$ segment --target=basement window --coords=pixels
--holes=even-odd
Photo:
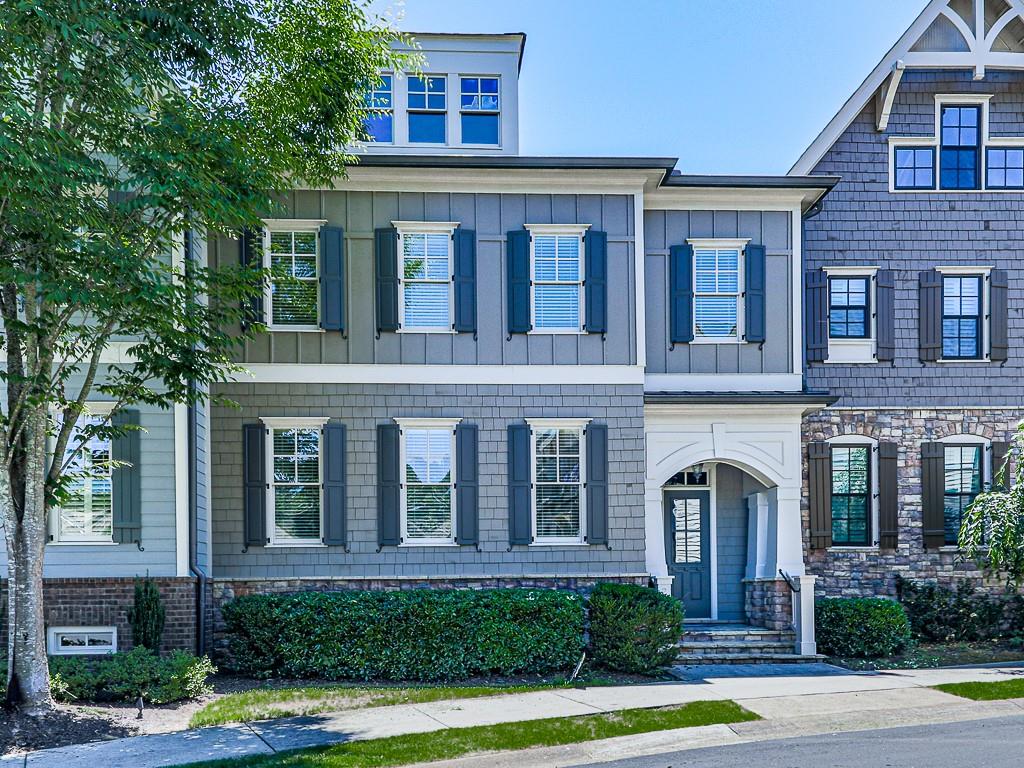
[[[99,655],[115,653],[117,649],[117,632],[116,627],[51,627],[48,631],[48,653],[55,656],[66,655]]]

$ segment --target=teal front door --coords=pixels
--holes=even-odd
[[[686,618],[710,618],[711,610],[710,523],[710,490],[667,491],[665,495],[667,560],[669,572],[673,577],[673,595],[683,602]]]

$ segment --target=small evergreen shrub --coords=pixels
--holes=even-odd
[[[583,599],[574,593],[550,590],[506,589],[480,590],[419,590],[391,592],[375,591],[310,592],[291,594],[263,594],[243,596],[222,607],[222,614],[228,630],[233,669],[246,675],[363,680],[451,681],[477,676],[570,671],[583,651]]]
[[[910,626],[904,609],[897,601],[884,598],[825,598],[817,601],[815,608],[816,635],[819,652],[837,657],[874,658],[897,654],[907,646],[911,638]]]
[[[134,645],[145,647],[159,654],[165,622],[165,608],[156,583],[151,579],[135,579],[134,604],[128,611],[128,619],[131,625]]]
[[[140,646],[129,651],[97,657],[77,656],[50,657],[51,688],[54,698],[60,701],[133,701],[140,696],[148,703],[161,704],[196,698],[212,691],[206,679],[217,671],[206,656],[198,657],[177,649],[165,657],[159,657],[149,650]]]
[[[608,583],[595,587],[589,601],[590,637],[591,656],[595,664],[611,670],[639,674],[648,674],[675,661],[678,651],[677,644],[681,636],[684,613],[681,602],[652,588]]]
[[[1004,597],[980,594],[968,580],[961,580],[955,589],[931,583],[913,581],[897,577],[897,594],[907,613],[914,637],[920,640],[936,642],[967,642],[994,638],[1014,634],[1024,629],[1024,600],[1018,595]]]

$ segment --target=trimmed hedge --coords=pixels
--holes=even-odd
[[[675,661],[679,650],[677,644],[681,636],[684,615],[682,602],[651,588],[607,583],[596,586],[590,598],[590,647],[593,660],[597,665],[616,671],[640,674],[648,674]]]
[[[1024,599],[1019,594],[1009,593],[1004,596],[980,594],[968,580],[961,580],[955,589],[931,583],[911,581],[897,576],[897,594],[907,613],[914,637],[921,640],[939,642],[973,641],[1015,635],[1024,630]]]
[[[581,596],[566,591],[514,589],[488,590],[419,590],[391,592],[377,591],[310,592],[290,594],[260,594],[241,597],[222,607],[235,671],[258,677],[278,676],[343,680],[448,681],[478,676],[552,672],[572,669],[583,651],[584,606]]]
[[[883,598],[825,598],[818,601],[815,608],[816,636],[819,650],[825,654],[839,657],[874,658],[896,654],[907,646],[911,638],[910,625],[902,605],[894,600]]]

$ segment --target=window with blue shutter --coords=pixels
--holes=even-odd
[[[746,327],[744,340],[750,343],[764,343],[766,339],[766,250],[764,245],[748,244],[744,251],[744,318]]]
[[[266,471],[265,444],[267,428],[261,423],[243,425],[243,495],[244,541],[246,548],[253,546],[263,546],[267,543],[266,522],[266,501],[268,490]]]
[[[455,544],[472,546],[479,544],[479,430],[476,424],[458,423],[455,432],[456,454],[456,515],[457,527]]]
[[[459,227],[455,231],[453,235],[454,264],[453,269],[454,293],[454,319],[453,328],[456,332],[477,333],[477,278],[476,231]]]
[[[588,230],[584,237],[585,255],[585,276],[584,280],[585,302],[585,330],[591,333],[607,333],[607,286],[608,278],[607,233],[602,231]]]
[[[333,226],[323,226],[319,232],[321,247],[321,311],[320,325],[323,330],[345,331],[345,283],[344,234],[342,228]]]
[[[398,240],[397,231],[392,227],[375,229],[375,291],[378,334],[383,331],[397,331],[399,327],[399,288],[398,265]]]
[[[324,543],[330,546],[347,546],[347,513],[346,426],[332,419],[324,425],[323,452],[323,467]]]
[[[112,527],[113,539],[116,543],[141,545],[142,527],[141,478],[141,458],[139,421],[139,411],[134,409],[122,409],[112,414],[111,425],[125,429],[122,433],[113,438],[111,446],[111,457],[115,463],[122,462],[112,470]]]
[[[506,242],[507,321],[509,334],[528,333],[531,329],[531,286],[530,263],[530,232],[523,229],[508,232]]]
[[[694,339],[693,318],[694,291],[693,286],[693,247],[688,244],[671,246],[669,257],[669,312],[670,344],[690,343]]]
[[[400,431],[397,423],[378,424],[377,431],[377,495],[378,517],[378,546],[397,546],[400,542],[401,469],[400,462]]]
[[[242,232],[240,239],[240,263],[243,268],[254,269],[261,269],[263,265],[263,232],[259,230],[247,229]],[[259,291],[243,300],[242,307],[242,327],[247,328],[259,323],[265,323],[263,287],[261,283]]]
[[[507,429],[509,541],[511,545],[529,545],[532,539],[532,521],[531,438],[529,425],[524,423],[509,425]]]
[[[805,272],[805,329],[804,327],[807,362],[824,362],[828,355],[828,277],[821,268]]]
[[[609,540],[608,521],[608,425],[590,423],[585,429],[586,456],[586,477],[587,543],[597,545],[607,545]]]

